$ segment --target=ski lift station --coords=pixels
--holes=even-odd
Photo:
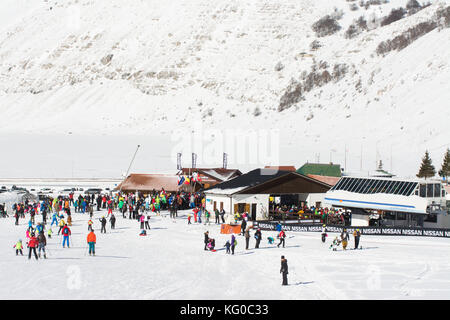
[[[450,228],[450,206],[446,198],[446,192],[444,186],[440,181],[416,179],[412,180],[393,178],[369,177],[354,177],[344,176],[325,194],[324,203],[332,206],[346,209],[351,211],[351,226],[387,226],[441,228]]]

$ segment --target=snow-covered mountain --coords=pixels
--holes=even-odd
[[[0,133],[7,135],[18,133],[108,135],[137,135],[166,134],[169,142],[175,130],[239,129],[280,130],[278,159],[283,164],[301,165],[305,161],[346,162],[349,169],[362,169],[360,155],[364,149],[364,168],[374,169],[376,160],[394,164],[393,170],[400,175],[415,175],[426,148],[430,151],[436,166],[440,165],[445,148],[450,144],[450,3],[446,1],[423,2],[388,0],[353,1],[349,0],[238,0],[226,1],[94,0],[49,1],[1,0],[0,5]]]

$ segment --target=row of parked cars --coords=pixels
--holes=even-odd
[[[82,193],[87,194],[98,194],[104,192],[111,192],[110,188],[105,188],[104,190],[101,188],[89,188],[85,190],[82,188],[67,188],[58,191],[54,189],[46,187],[38,190],[34,188],[27,189],[22,187],[18,187],[14,185],[9,189],[5,186],[0,186],[0,193],[11,191],[20,191],[34,193],[38,195],[67,195],[72,192]]]

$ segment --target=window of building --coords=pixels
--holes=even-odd
[[[426,197],[428,198],[433,197],[434,193],[434,185],[432,184],[427,184],[426,187]]]
[[[434,184],[434,196],[435,198],[439,198],[441,194],[441,184]]]
[[[419,196],[422,197],[426,197],[426,184],[420,184],[419,189]]]

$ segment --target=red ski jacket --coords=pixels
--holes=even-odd
[[[28,247],[32,248],[36,248],[38,245],[38,241],[36,237],[31,237],[28,243]]]

